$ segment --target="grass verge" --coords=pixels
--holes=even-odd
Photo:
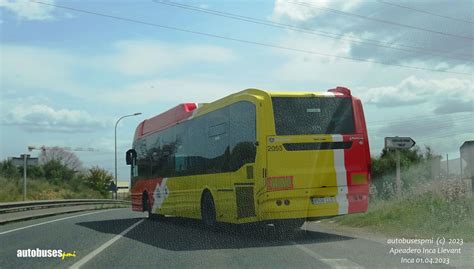
[[[343,216],[333,219],[336,223],[353,227],[361,227],[365,229],[379,232],[393,236],[419,238],[435,237],[442,236],[452,238],[462,238],[467,241],[474,241],[474,198],[461,193],[453,193],[433,190],[401,199],[397,199],[385,201],[380,200],[372,202],[368,213],[349,215]]]
[[[29,179],[27,187],[27,200],[43,200],[66,199],[99,199],[106,198],[97,191],[93,190],[82,184],[78,184],[75,182],[68,182],[57,184],[53,184],[44,179]],[[0,202],[8,202],[21,201],[23,198],[23,186],[21,180],[13,180],[0,177]]]

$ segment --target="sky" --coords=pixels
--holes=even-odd
[[[93,1],[17,0],[0,0],[0,160],[26,153],[28,145],[92,148],[96,151],[75,151],[85,167],[98,165],[112,172],[114,168],[114,124],[121,116],[138,112],[143,115],[122,119],[117,128],[118,162],[118,179],[126,182],[129,178],[129,167],[125,165],[124,152],[131,147],[134,131],[138,123],[184,102],[211,102],[232,93],[248,88],[257,88],[274,91],[322,91],[339,86],[349,87],[354,95],[360,97],[364,105],[372,156],[381,153],[385,136],[410,136],[422,147],[429,144],[437,154],[459,157],[459,148],[464,140],[474,140],[474,1],[400,1],[390,0],[368,1],[322,1],[296,0],[255,1],[245,0],[223,1],[101,0]]]

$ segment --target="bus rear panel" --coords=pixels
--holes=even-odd
[[[370,173],[370,155],[364,116],[360,100],[347,94],[333,93],[310,96],[272,96],[272,105],[275,132],[267,135],[266,158],[266,184],[265,195],[260,196],[259,203],[262,219],[283,219],[304,218],[308,219],[367,211]]]

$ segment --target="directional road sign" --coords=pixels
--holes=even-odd
[[[400,137],[396,136],[398,137],[385,137],[385,148],[396,149],[408,149],[414,146],[416,143],[412,138],[408,137]]]

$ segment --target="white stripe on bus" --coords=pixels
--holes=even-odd
[[[336,173],[338,192],[336,199],[339,206],[338,214],[348,214],[348,200],[347,195],[348,191],[347,186],[347,175],[345,167],[344,154],[344,149],[333,149],[334,161],[334,165]],[[343,138],[342,135],[332,135],[332,142],[343,142]]]

